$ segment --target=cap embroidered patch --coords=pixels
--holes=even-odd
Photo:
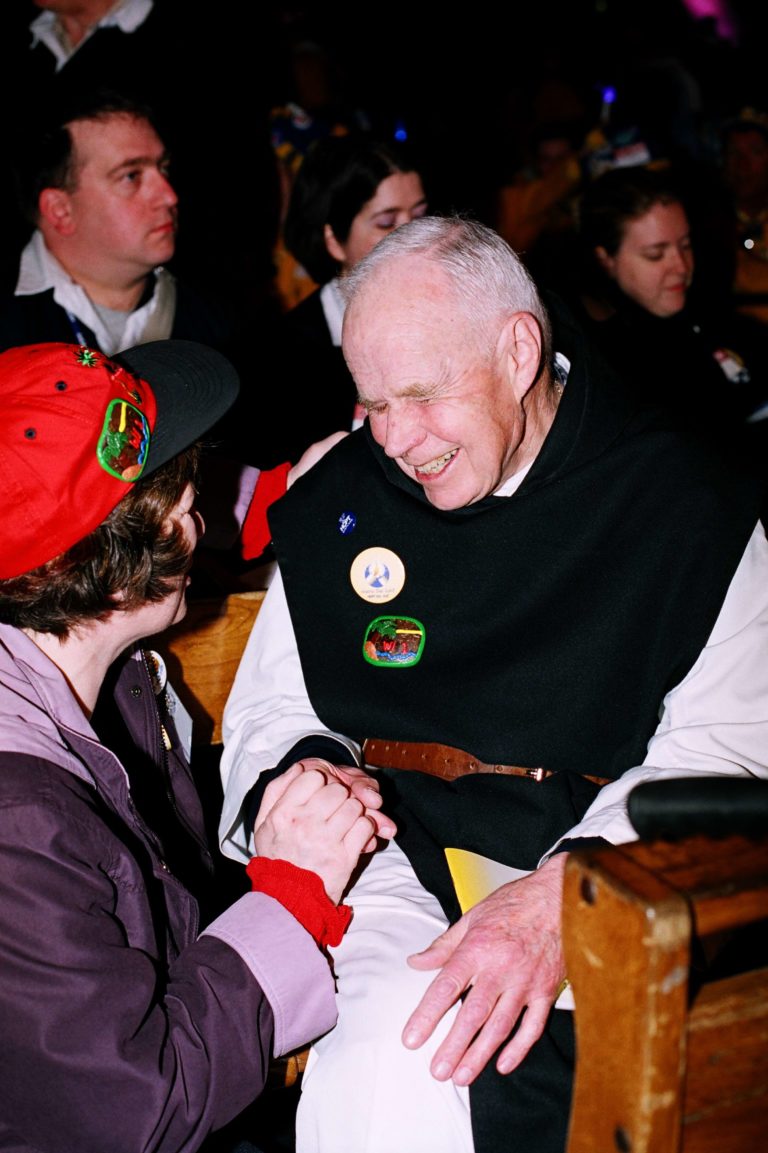
[[[127,482],[135,481],[141,474],[146,463],[151,436],[149,424],[144,414],[132,404],[124,400],[114,399],[108,405],[102,430],[97,446],[97,458],[102,467],[113,476]]]
[[[411,617],[379,616],[370,623],[366,630],[363,645],[363,656],[368,663],[388,667],[410,667],[418,663],[422,656],[425,640],[425,630],[422,623]]]
[[[59,342],[17,346],[0,352],[0,396],[3,402],[0,423],[0,580],[16,577],[51,561],[93,532],[129,492],[132,482],[151,474],[190,446],[230,408],[238,394],[238,376],[230,362],[210,347],[191,341],[163,339],[126,349],[114,360],[87,346]]]

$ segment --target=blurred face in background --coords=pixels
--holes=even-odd
[[[349,271],[382,239],[397,227],[427,214],[428,206],[420,175],[414,172],[396,172],[382,180],[372,198],[365,203],[353,220],[347,239],[343,243],[339,242],[329,225],[325,225],[325,242],[329,253],[342,267],[342,271]]]
[[[578,157],[578,151],[567,137],[547,137],[540,141],[536,150],[536,168],[538,175],[542,177],[550,175],[559,168],[563,167],[567,161]]]
[[[760,130],[740,129],[730,133],[726,141],[724,157],[725,178],[739,204],[743,204],[746,210],[760,210],[768,200],[768,137]]]
[[[627,222],[620,246],[613,256],[600,246],[595,251],[600,265],[622,292],[640,307],[660,318],[670,317],[683,309],[692,278],[694,265],[689,223],[683,207],[678,203],[656,203],[643,215]]]

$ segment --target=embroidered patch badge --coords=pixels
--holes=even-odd
[[[78,364],[87,367],[95,367],[99,364],[98,354],[84,346],[77,351],[76,360]]]
[[[363,550],[355,559],[350,568],[350,580],[353,588],[357,595],[370,602],[384,603],[391,600],[401,592],[405,582],[405,568],[399,557],[392,550],[381,547],[374,547]]]
[[[149,424],[144,414],[132,404],[123,400],[116,399],[109,402],[96,452],[99,463],[107,472],[119,479],[129,482],[137,480],[141,474],[146,463],[151,436]]]
[[[418,663],[422,656],[425,640],[425,630],[423,624],[414,618],[391,616],[376,617],[366,629],[363,645],[363,656],[369,664],[390,667],[410,667]]]

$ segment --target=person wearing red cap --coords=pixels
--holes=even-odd
[[[23,346],[0,354],[4,414],[0,429],[0,773],[0,1056],[4,1072],[0,1146],[38,1153],[43,1150],[192,1152],[241,1113],[261,1093],[271,1055],[287,1053],[330,1029],[335,1021],[334,980],[325,950],[344,934],[351,911],[339,902],[361,852],[395,832],[375,791],[330,781],[312,757],[275,782],[255,822],[256,856],[248,863],[238,895],[227,905],[216,892],[199,799],[174,724],[174,697],[142,639],[183,618],[193,550],[203,527],[194,503],[198,440],[235,400],[238,378],[227,358],[196,342],[162,340],[141,345],[111,359],[88,347],[57,343]]]

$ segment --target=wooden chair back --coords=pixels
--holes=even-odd
[[[265,595],[265,590],[231,592],[224,595],[189,600],[186,618],[152,640],[152,647],[161,653],[166,662],[169,679],[182,702],[193,718],[193,745],[219,744],[222,740],[221,723],[224,708],[244,648]]]
[[[566,865],[563,924],[567,969],[574,993],[577,1060],[567,1153],[756,1153],[768,1140],[768,969],[762,935],[768,915],[768,830],[761,838],[696,836],[675,842],[645,842],[572,853]]]

